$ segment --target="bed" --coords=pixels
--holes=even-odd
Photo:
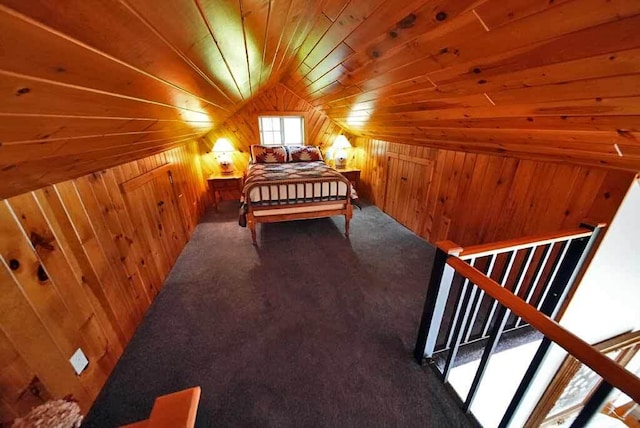
[[[358,199],[349,180],[324,162],[318,148],[310,146],[293,147],[277,146],[255,146],[251,147],[251,162],[245,175],[241,201],[240,224],[249,227],[253,244],[257,244],[256,235],[256,223],[265,223],[327,217],[337,215],[345,215],[345,236],[349,236],[349,223],[353,212],[352,199]]]

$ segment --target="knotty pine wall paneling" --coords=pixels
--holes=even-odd
[[[218,173],[218,166],[212,154],[208,154],[219,137],[226,137],[233,143],[236,150],[233,156],[234,165],[237,170],[243,171],[247,167],[249,159],[249,147],[253,144],[260,144],[258,116],[267,114],[276,115],[280,112],[285,113],[299,114],[304,116],[306,144],[320,147],[324,153],[333,143],[335,137],[344,132],[343,128],[328,118],[323,112],[311,105],[282,84],[277,84],[263,92],[228,119],[219,127],[200,140],[203,163],[206,173]]]
[[[203,212],[209,197],[200,164],[197,143],[193,141],[185,146],[16,196],[0,201],[0,361],[0,422],[6,423],[52,397],[62,397],[72,393],[84,412],[88,410],[133,334]],[[80,347],[89,359],[89,367],[77,377],[67,359]],[[151,180],[139,180],[158,170],[165,171]],[[124,191],[136,181],[141,184],[130,191]],[[169,181],[167,170],[172,172],[173,186]]]
[[[433,243],[447,239],[462,245],[472,245],[575,228],[585,219],[610,222],[634,177],[632,172],[473,153],[458,152],[364,138],[356,138],[362,155],[358,158],[362,171],[359,192],[381,208],[404,219],[404,223],[418,234]],[[427,191],[407,193],[399,190],[403,184],[388,185],[395,172],[388,168],[399,157],[420,162],[425,159],[433,163],[433,171]],[[412,207],[415,212],[398,214],[397,205]],[[411,186],[411,175],[403,171],[409,182],[406,186]],[[421,220],[407,222],[408,218]]]

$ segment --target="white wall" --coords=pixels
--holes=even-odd
[[[594,344],[625,332],[640,329],[640,179],[636,178],[617,212],[560,323],[564,327],[580,337],[588,343]],[[540,373],[534,381],[518,412],[515,416],[511,426],[521,427],[564,358],[564,351],[554,346],[545,361]]]
[[[633,183],[615,216],[576,293],[561,322],[564,327],[591,343],[599,342],[617,334],[640,328],[640,179],[636,179]]]

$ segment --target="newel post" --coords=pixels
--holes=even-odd
[[[437,248],[431,273],[430,280],[425,300],[417,339],[414,351],[414,357],[419,364],[422,364],[425,358],[430,358],[433,354],[453,279],[456,271],[446,263],[449,256],[457,256],[462,252],[462,248],[450,241],[441,241],[435,244]]]

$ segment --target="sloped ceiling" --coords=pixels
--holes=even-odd
[[[424,0],[420,1],[364,0],[28,0],[0,0],[0,197],[5,197],[174,147],[198,137],[221,124],[260,91],[280,81],[352,133],[392,141],[475,152],[500,153],[519,157],[560,161],[633,170],[640,170],[640,2],[633,0]]]
[[[289,75],[283,81],[289,87],[353,133],[390,141],[473,152],[502,153],[517,157],[570,162],[634,170],[640,170],[640,2],[633,0],[486,0],[440,0],[424,1],[352,0],[333,19],[328,13],[318,15]]]
[[[221,123],[261,90],[277,82],[311,27],[312,18],[321,10],[315,2],[303,0],[174,0],[0,0],[0,198],[6,197],[164,150],[193,140]]]
[[[262,91],[220,126],[208,134],[206,138],[200,139],[200,151],[206,155],[201,157],[206,175],[219,172],[218,162],[211,156],[207,156],[217,139],[223,137],[229,139],[236,150],[233,155],[233,163],[235,168],[241,171],[248,167],[250,145],[260,143],[260,135],[258,118],[261,113],[268,112],[274,115],[278,112],[289,113],[294,112],[304,117],[305,123],[305,142],[309,145],[319,146],[323,151],[331,145],[337,136],[345,131],[322,112],[311,105],[280,83]]]

